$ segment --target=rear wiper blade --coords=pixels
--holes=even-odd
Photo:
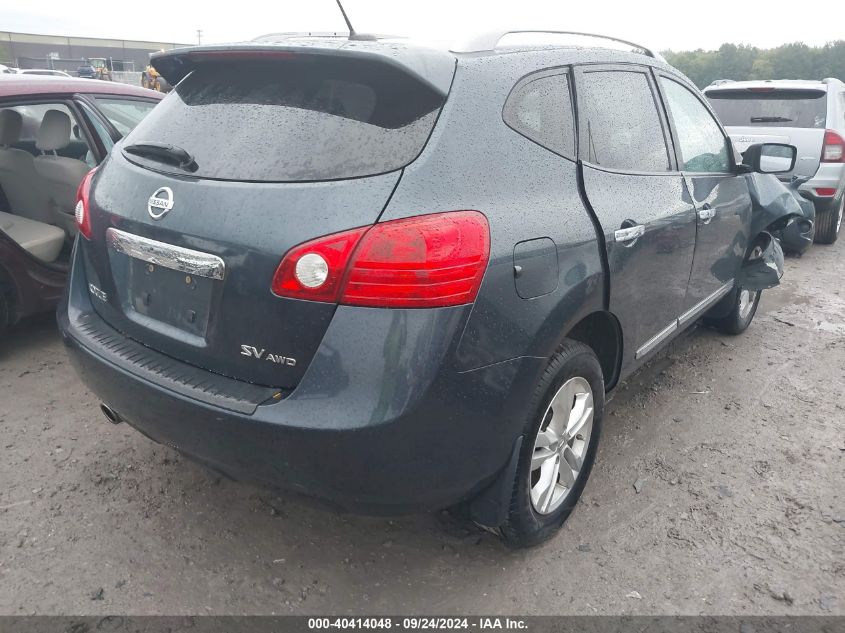
[[[163,143],[153,142],[139,142],[124,147],[123,150],[131,154],[176,165],[181,168],[192,172],[197,170],[198,166],[192,155],[185,150],[176,146]]]
[[[769,123],[788,122],[792,122],[793,119],[777,116],[765,116],[763,117],[752,117],[751,120],[752,123]]]

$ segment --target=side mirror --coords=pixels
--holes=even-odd
[[[743,155],[743,164],[749,167],[751,171],[766,174],[776,174],[787,173],[793,170],[797,157],[797,148],[791,145],[778,143],[765,143],[750,145]]]

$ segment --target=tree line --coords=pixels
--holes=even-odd
[[[679,52],[666,50],[663,54],[667,61],[687,75],[700,89],[719,79],[745,80],[764,79],[819,79],[834,77],[845,80],[845,40],[838,40],[819,47],[812,47],[802,43],[785,44],[776,48],[766,49],[743,45],[724,44],[716,51],[697,50]]]

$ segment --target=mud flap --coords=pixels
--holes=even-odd
[[[469,502],[469,517],[478,524],[487,528],[496,528],[504,524],[508,516],[521,449],[523,437],[519,436],[514,442],[510,458],[505,466],[494,481]]]
[[[758,256],[746,259],[741,268],[737,284],[739,288],[756,291],[772,288],[778,285],[783,275],[784,269],[784,254],[779,242],[769,232],[763,232],[756,237],[754,244],[754,252],[759,247],[763,252]]]

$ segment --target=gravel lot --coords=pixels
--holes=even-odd
[[[580,505],[558,538],[532,551],[510,552],[493,537],[439,515],[378,519],[345,515],[312,500],[227,481],[126,427],[106,424],[96,401],[72,372],[51,315],[17,326],[0,350],[0,614],[466,613],[581,614],[845,614],[845,238],[835,247],[816,247],[801,259],[789,259],[783,285],[765,295],[753,327],[743,336],[728,339],[702,327],[685,336],[619,390],[610,405],[598,459]]]

